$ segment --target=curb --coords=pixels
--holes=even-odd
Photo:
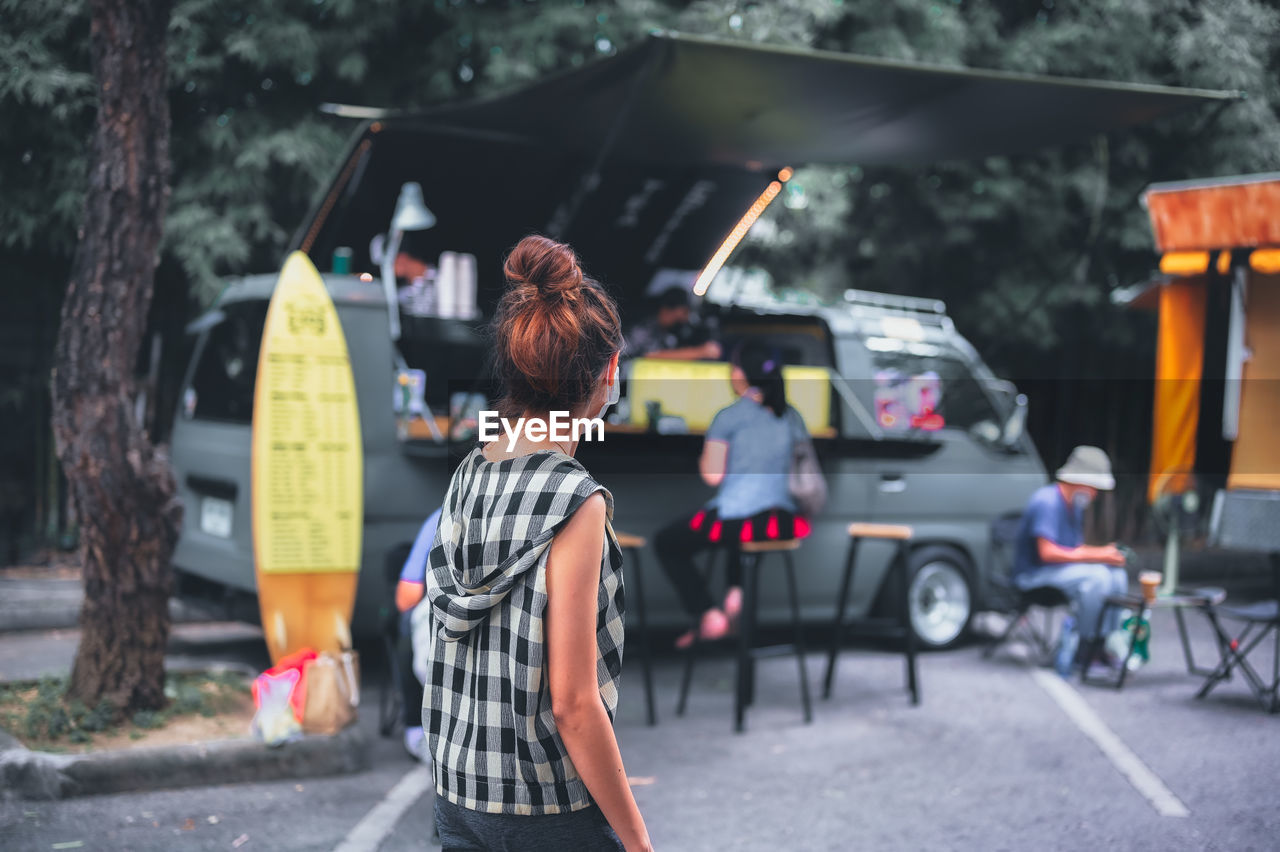
[[[15,608],[6,607],[0,611],[0,633],[45,630],[78,629],[83,600],[77,600],[73,603],[57,603]],[[220,615],[171,600],[169,605],[172,624],[199,623],[221,620]]]
[[[56,578],[19,578],[7,577],[0,571],[0,632],[9,632],[77,628],[84,599],[82,582],[78,579]],[[192,623],[235,619],[227,608],[214,602],[174,595],[169,601],[169,610],[173,623]]]
[[[236,783],[255,782],[356,773],[369,767],[369,750],[365,734],[354,724],[333,736],[308,736],[272,749],[253,739],[240,739],[167,747],[146,747],[129,750],[72,755],[37,752],[0,743],[0,791],[24,799],[49,799]]]

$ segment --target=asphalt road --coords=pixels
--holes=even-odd
[[[646,727],[638,668],[628,669],[617,727],[629,773],[658,850],[1028,849],[1280,849],[1280,717],[1263,714],[1239,678],[1221,686],[1205,701],[1192,698],[1200,681],[1184,672],[1171,614],[1159,612],[1154,625],[1155,659],[1120,692],[1073,684],[1062,691],[1053,673],[1029,667],[1010,653],[986,662],[975,646],[922,657],[923,705],[911,708],[903,689],[901,658],[877,649],[850,650],[843,658],[835,697],[817,703],[814,724],[801,724],[794,659],[761,662],[758,704],[742,737],[731,733],[731,669],[728,657],[701,664],[686,717],[672,715],[680,668],[676,657],[661,658],[657,671],[660,723]],[[204,788],[48,802],[0,802],[0,848],[7,850],[95,849],[166,850],[333,850],[350,837],[349,849],[431,849],[431,796],[413,796],[415,775],[397,740],[378,739],[368,711],[360,722],[369,728],[373,769],[357,776]],[[211,659],[258,654],[253,639],[209,641]],[[1207,660],[1213,651],[1206,625],[1192,618],[1197,651]],[[182,654],[199,659],[201,639],[183,638]],[[823,664],[816,653],[809,658],[810,679],[816,686]],[[376,683],[366,683],[365,707],[376,698]],[[1185,809],[1186,816],[1166,816],[1172,802]]]

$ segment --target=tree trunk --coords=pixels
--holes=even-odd
[[[134,366],[147,322],[168,191],[170,123],[165,43],[171,0],[91,0],[91,54],[100,103],[90,151],[90,171],[80,237],[63,306],[52,381],[54,436],[79,519],[85,600],[81,616],[82,635],[68,693],[93,707],[104,699],[126,713],[165,706],[163,656],[169,633],[170,560],[180,526],[181,511],[165,452],[152,445],[133,412]]]

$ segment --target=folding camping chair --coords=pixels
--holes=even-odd
[[[1273,576],[1273,598],[1243,605],[1222,604],[1208,609],[1206,613],[1217,637],[1222,661],[1206,679],[1196,697],[1203,698],[1217,685],[1239,671],[1265,710],[1270,713],[1280,713],[1280,611],[1280,553],[1271,553],[1270,557]],[[1260,675],[1249,659],[1250,654],[1262,646],[1268,636],[1274,638],[1269,682]],[[1222,622],[1224,618],[1239,625],[1240,632],[1237,636],[1229,633]]]
[[[1207,607],[1205,613],[1214,631],[1220,651],[1220,663],[1206,679],[1196,697],[1203,698],[1220,683],[1239,671],[1265,710],[1273,714],[1280,711],[1280,535],[1280,491],[1223,490],[1216,495],[1210,521],[1210,544],[1269,553],[1272,572],[1272,598],[1244,605],[1224,604]],[[1270,683],[1262,678],[1249,658],[1269,636],[1274,638]],[[1222,623],[1223,619],[1239,624],[1240,634],[1232,635]]]
[[[993,521],[990,528],[990,552],[991,568],[988,575],[994,588],[989,600],[995,601],[994,610],[1010,614],[1010,620],[1004,631],[987,644],[982,657],[989,658],[1019,632],[1035,650],[1040,664],[1047,664],[1053,659],[1057,643],[1054,610],[1070,606],[1070,600],[1060,589],[1048,586],[1022,590],[1012,581],[1013,549],[1021,519],[1021,513],[1007,513]],[[1043,626],[1037,626],[1031,611],[1034,607],[1044,610]]]

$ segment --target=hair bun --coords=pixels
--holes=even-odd
[[[544,298],[555,296],[564,297],[575,297],[583,283],[584,275],[576,256],[570,247],[539,235],[531,235],[521,240],[510,253],[504,264],[504,274],[510,286],[514,289],[532,286]]]

